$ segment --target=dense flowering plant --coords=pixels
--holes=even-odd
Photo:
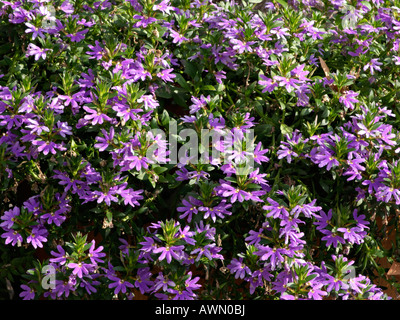
[[[381,244],[388,231],[397,232],[400,200],[399,122],[400,30],[400,2],[396,0],[219,1],[205,0],[23,0],[0,2],[0,291],[3,297],[41,299],[390,299],[376,281],[379,277],[399,288],[377,259],[384,258],[390,263],[399,261],[399,238],[396,234],[389,250]]]

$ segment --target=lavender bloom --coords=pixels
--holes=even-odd
[[[85,263],[79,262],[77,263],[70,263],[68,264],[68,268],[72,268],[73,269],[72,273],[80,278],[82,278],[84,274],[85,275],[89,274],[89,270],[91,266]]]
[[[218,192],[223,197],[230,197],[230,202],[233,203],[237,201],[242,202],[249,199],[249,193],[237,187],[237,188],[234,187],[227,183],[222,183]]]
[[[114,294],[116,295],[120,293],[120,292],[125,293],[127,292],[127,288],[134,288],[134,285],[127,281],[119,278],[115,276],[110,275],[108,278],[110,280],[115,282],[109,284],[108,287],[109,288],[115,288],[114,290]]]
[[[92,245],[89,249],[88,256],[89,257],[92,264],[93,265],[95,265],[99,263],[104,263],[104,260],[100,259],[101,258],[106,256],[106,254],[102,252],[100,252],[104,249],[103,246],[99,246],[96,250],[95,247],[95,240],[92,240]]]
[[[183,219],[187,217],[189,223],[192,219],[192,215],[198,213],[198,207],[203,205],[202,201],[199,200],[191,196],[189,196],[188,200],[183,200],[182,202],[184,206],[182,207],[178,207],[177,210],[178,212],[182,212],[184,213],[179,216],[180,219]]]
[[[171,72],[175,69],[171,68],[168,68],[170,69],[165,69],[157,73],[157,77],[161,79],[165,82],[173,82],[173,80],[171,80],[177,76]]]
[[[165,258],[169,265],[170,262],[171,264],[172,258],[179,261],[182,260],[184,246],[182,245],[178,245],[180,246],[173,246],[159,247],[154,249],[153,252],[156,253],[161,253],[161,254],[158,258],[159,261],[163,261]]]
[[[233,214],[231,212],[226,209],[228,209],[233,206],[230,204],[226,204],[226,200],[222,200],[221,203],[216,206],[212,207],[205,207],[203,206],[199,207],[199,211],[204,211],[204,219],[207,219],[209,216],[215,222],[217,217],[221,218],[221,219],[225,218],[225,215],[229,215]]]
[[[259,256],[261,261],[265,261],[269,260],[269,265],[271,269],[271,270],[275,270],[278,266],[279,268],[285,260],[285,256],[287,255],[287,250],[283,248],[272,248],[268,246],[258,246],[258,251],[255,252],[256,255]]]
[[[315,206],[316,200],[315,198],[311,203],[307,204],[297,205],[292,209],[291,214],[296,214],[303,213],[305,217],[310,218],[314,216],[314,217],[318,217],[318,215],[314,212],[318,212],[323,209],[319,206]]]
[[[383,64],[377,60],[379,59],[372,59],[370,62],[365,65],[364,65],[363,69],[365,72],[368,68],[370,71],[371,75],[374,75],[375,71],[381,71],[383,70],[379,67]]]
[[[326,235],[320,239],[327,242],[326,245],[328,247],[331,245],[333,245],[336,249],[339,243],[344,244],[345,244],[345,240],[340,236],[336,234],[329,230],[324,229],[319,231],[322,231],[320,232]]]
[[[114,126],[113,128],[111,125],[109,135],[106,130],[102,129],[101,131],[103,134],[104,138],[102,137],[96,137],[96,140],[99,142],[95,144],[94,147],[99,149],[99,151],[105,151],[110,144],[112,144],[112,143],[114,136]]]
[[[5,242],[6,245],[10,243],[11,243],[12,246],[15,246],[16,244],[20,244],[23,242],[23,238],[22,237],[18,232],[18,231],[11,229],[5,229],[6,232],[1,235],[1,238],[5,238],[6,239]]]
[[[86,106],[84,106],[83,109],[89,113],[89,115],[85,115],[84,118],[85,120],[92,121],[90,122],[94,125],[103,123],[103,121],[107,121],[111,122],[111,118],[107,116],[107,115],[100,112],[92,109]]]
[[[155,292],[161,289],[161,287],[164,292],[166,291],[170,288],[172,288],[176,286],[176,284],[171,280],[170,280],[163,275],[162,272],[159,272],[159,274],[154,282],[153,291]]]
[[[270,78],[269,78],[264,75],[260,75],[260,79],[261,78],[264,80],[259,80],[258,83],[263,86],[265,86],[265,87],[262,91],[262,93],[269,92],[275,91],[274,90],[277,86],[278,88],[278,83]]]
[[[198,277],[192,278],[192,273],[190,270],[188,273],[189,277],[185,281],[186,290],[191,294],[194,295],[193,292],[193,290],[197,290],[197,289],[201,288],[201,285],[196,283],[200,280],[200,277]]]
[[[63,265],[65,264],[67,260],[66,260],[68,256],[63,248],[59,245],[57,245],[57,248],[58,252],[52,251],[50,252],[53,257],[56,257],[54,258],[50,258],[49,261],[53,263],[60,263],[58,264]]]
[[[200,98],[192,97],[191,100],[193,103],[190,107],[189,105],[190,113],[191,114],[195,113],[203,108],[205,108],[207,104],[208,104],[210,100],[210,96],[205,97],[204,95],[201,95]]]
[[[64,149],[62,146],[58,145],[54,142],[52,141],[34,140],[33,142],[32,140],[32,145],[38,146],[37,150],[40,152],[43,152],[44,155],[48,155],[50,153],[54,155],[57,153],[56,148],[61,150]]]
[[[262,206],[263,210],[269,211],[266,216],[268,217],[272,217],[275,219],[279,218],[281,219],[289,216],[289,214],[285,207],[281,205],[277,202],[269,197],[268,196],[267,201],[271,204],[269,205]]]
[[[15,218],[20,215],[20,211],[19,207],[13,207],[15,208],[5,211],[3,216],[1,216],[0,220],[5,220],[0,225],[3,229],[11,229],[14,224]]]
[[[55,292],[57,295],[57,297],[61,297],[64,293],[64,296],[67,298],[69,296],[70,292],[74,292],[76,290],[75,285],[75,279],[70,277],[70,279],[66,281],[58,280],[56,280],[56,286],[54,290],[52,291]]]
[[[325,291],[320,289],[322,288],[324,284],[322,283],[312,286],[312,287],[308,293],[308,298],[315,300],[322,300],[323,298],[323,296],[327,296],[329,294]]]
[[[227,267],[233,275],[233,272],[235,275],[235,279],[239,279],[237,278],[243,279],[245,278],[246,274],[251,275],[252,272],[251,272],[250,268],[243,263],[243,258],[240,257],[239,259],[234,258],[231,262]]]
[[[46,237],[48,233],[46,229],[42,227],[38,226],[34,226],[32,229],[31,233],[27,238],[27,243],[31,243],[32,245],[35,249],[38,247],[42,248],[43,246],[43,242],[47,242],[47,238]]]
[[[23,289],[23,291],[18,295],[25,300],[33,300],[35,297],[35,293],[34,289],[33,289],[26,285],[21,285],[21,289]]]
[[[27,58],[28,57],[31,56],[35,56],[35,61],[37,61],[41,58],[45,60],[47,56],[46,52],[52,50],[50,49],[43,49],[37,46],[32,43],[31,42],[28,46],[26,53]]]
[[[142,294],[148,293],[148,292],[152,291],[152,287],[154,284],[154,282],[150,280],[152,274],[149,270],[151,269],[147,267],[143,268],[139,268],[137,272],[137,279],[134,284],[136,288],[138,288]]]
[[[350,90],[343,95],[339,98],[339,101],[348,109],[353,110],[354,108],[354,103],[358,103],[360,101],[354,97],[356,97],[360,94]]]
[[[249,232],[249,236],[246,237],[245,240],[249,245],[256,245],[260,243],[261,239],[261,238],[263,234],[264,229],[263,228],[259,228],[259,231],[250,230]]]
[[[79,42],[85,39],[85,35],[89,30],[90,29],[86,29],[81,31],[76,32],[76,34],[67,34],[66,36],[71,39],[71,42]]]
[[[277,151],[278,159],[281,159],[286,158],[287,162],[290,163],[292,162],[292,156],[294,157],[298,157],[298,154],[291,149],[289,149],[290,145],[283,142],[279,147],[279,150]]]
[[[40,28],[35,26],[30,23],[25,23],[25,25],[29,28],[25,30],[25,33],[32,33],[32,40],[35,40],[37,36],[44,39],[45,37],[45,35],[43,33],[44,29]]]
[[[89,49],[93,50],[85,52],[89,55],[90,55],[89,59],[95,59],[99,60],[102,59],[104,53],[105,53],[104,49],[100,46],[100,44],[96,39],[95,44],[95,46],[91,45],[88,45]]]
[[[67,14],[71,14],[74,13],[74,8],[72,4],[67,0],[66,0],[61,4],[60,9]]]
[[[176,31],[171,29],[172,30],[169,30],[170,35],[173,39],[173,43],[180,45],[183,41],[188,41],[189,39],[185,37]]]
[[[48,212],[50,213],[46,213],[41,216],[41,219],[47,220],[46,222],[49,224],[55,224],[56,226],[60,226],[66,219],[66,217],[60,214],[62,213],[58,212]]]

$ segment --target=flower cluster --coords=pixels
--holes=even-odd
[[[1,278],[10,282],[22,269],[28,272],[18,275],[23,284],[12,291],[24,299],[220,299],[388,299],[383,290],[376,285],[376,280],[393,281],[376,259],[396,260],[396,250],[385,250],[380,241],[397,228],[400,199],[400,142],[398,110],[400,24],[398,3],[391,1],[223,1],[200,0],[0,1],[0,203],[0,216],[2,265],[11,265],[13,270],[0,270]]]

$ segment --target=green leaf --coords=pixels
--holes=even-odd
[[[161,122],[163,126],[167,127],[169,125],[170,119],[169,115],[167,110],[163,110],[163,112],[161,118]]]
[[[204,85],[201,89],[201,90],[208,91],[216,91],[215,87],[211,85]]]
[[[284,135],[289,134],[293,132],[293,128],[290,127],[285,124],[281,124],[280,127],[280,128],[282,135]]]
[[[305,279],[305,283],[306,283],[312,280],[318,276],[318,274],[314,274],[307,276]]]
[[[106,213],[107,220],[110,222],[112,222],[113,216],[113,214],[111,210],[107,210]]]
[[[177,73],[175,79],[176,82],[184,89],[189,92],[191,92],[191,88],[188,84],[187,82],[181,74]]]
[[[276,2],[278,2],[280,4],[286,9],[288,8],[288,5],[286,1],[282,0],[276,0]]]

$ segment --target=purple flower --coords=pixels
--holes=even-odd
[[[111,118],[107,116],[107,115],[100,112],[92,109],[86,106],[84,106],[83,109],[89,113],[89,115],[85,115],[84,118],[86,120],[91,120],[92,125],[101,124],[102,124],[104,120],[107,121],[111,122]]]
[[[237,201],[242,202],[245,200],[248,200],[249,196],[249,193],[243,190],[242,190],[238,187],[236,188],[227,183],[222,183],[220,187],[219,192],[222,197],[230,197],[230,202],[233,203]]]
[[[253,41],[244,42],[238,39],[231,39],[230,41],[232,45],[232,49],[237,51],[239,54],[243,54],[245,52],[252,52],[253,50],[251,46],[257,42]]]
[[[85,34],[90,30],[88,29],[84,29],[86,30],[79,31],[74,34],[67,34],[66,36],[71,39],[71,42],[79,42],[85,39]]]
[[[293,91],[293,89],[297,89],[298,87],[298,85],[296,84],[300,83],[300,81],[296,79],[292,78],[288,78],[280,76],[274,76],[273,79],[278,82],[278,86],[284,86],[289,93]]]
[[[30,43],[27,48],[26,55],[27,57],[31,56],[35,56],[35,61],[39,60],[40,58],[45,59],[47,55],[46,52],[52,49],[42,49],[39,47],[31,43]]]
[[[50,258],[49,261],[53,263],[59,263],[60,265],[64,265],[68,256],[63,248],[59,245],[57,245],[57,248],[58,252],[52,251],[50,252],[53,257],[56,257],[54,258]]]
[[[209,250],[216,245],[214,244],[208,244],[204,246],[202,246],[191,251],[190,254],[197,254],[195,261],[199,261],[203,255],[209,259],[210,260],[214,259],[213,258],[211,251]]]
[[[237,278],[244,279],[246,275],[246,274],[251,275],[251,271],[249,267],[243,263],[243,258],[240,257],[239,259],[234,258],[231,262],[227,267],[233,275],[234,272],[235,274],[235,279],[239,279]]]
[[[15,218],[16,217],[20,215],[20,208],[18,207],[13,207],[15,208],[5,211],[3,216],[1,216],[0,220],[5,220],[0,225],[3,229],[11,229],[14,224]]]
[[[11,243],[12,246],[14,246],[19,243],[21,243],[23,242],[23,238],[22,237],[18,232],[18,231],[11,229],[7,229],[6,232],[1,235],[1,237],[6,239],[5,242],[6,245],[10,243]]]
[[[31,243],[32,245],[35,249],[38,247],[42,248],[43,246],[42,242],[47,242],[47,238],[46,237],[48,233],[46,229],[42,227],[38,226],[34,226],[32,229],[31,233],[27,238],[27,243]]]
[[[189,39],[185,37],[176,31],[171,29],[170,31],[169,29],[170,35],[173,39],[173,43],[175,43],[179,45],[184,41],[188,41]]]
[[[311,203],[307,204],[299,205],[297,205],[292,209],[291,214],[296,214],[303,213],[307,218],[311,218],[312,216],[316,217],[318,216],[314,213],[317,212],[319,212],[323,208],[319,206],[315,206],[316,199],[314,199]]]
[[[74,8],[72,4],[67,0],[66,0],[61,4],[60,9],[67,14],[71,14],[74,13]]]
[[[47,223],[50,224],[54,223],[56,226],[60,226],[66,219],[66,217],[60,214],[62,213],[58,212],[48,212],[50,213],[46,213],[41,216],[41,219],[47,220]]]
[[[32,145],[36,145],[38,148],[36,149],[40,152],[43,152],[44,155],[48,155],[50,153],[54,155],[57,153],[56,148],[60,149],[60,148],[56,143],[52,141],[34,140],[32,141]]]
[[[365,65],[364,65],[363,69],[365,72],[368,68],[370,71],[371,75],[374,75],[374,72],[377,71],[382,71],[382,69],[378,66],[380,66],[383,64],[377,60],[379,59],[371,59],[371,61]]]
[[[322,283],[320,283],[312,287],[308,293],[308,297],[309,299],[318,300],[322,300],[323,296],[327,296],[329,294],[325,291],[320,289],[322,288],[324,284]]]
[[[324,234],[326,235],[320,239],[327,242],[326,245],[328,247],[331,245],[333,245],[336,249],[339,243],[344,244],[345,244],[345,240],[340,236],[338,234],[332,233],[332,231],[324,229],[319,231]]]
[[[64,281],[60,280],[56,280],[56,286],[54,290],[52,291],[56,292],[58,297],[60,297],[64,294],[66,298],[69,296],[70,292],[74,292],[76,290],[75,285],[75,276],[71,277],[68,280]]]
[[[269,160],[269,158],[263,155],[269,151],[268,149],[261,149],[262,147],[261,141],[260,143],[259,141],[255,148],[253,155],[253,158],[256,163],[261,164],[261,162],[268,162]]]
[[[73,268],[73,269],[72,273],[80,278],[82,278],[85,273],[85,275],[89,274],[89,270],[91,266],[87,264],[82,262],[77,262],[79,263],[70,263],[68,264],[68,268]]]
[[[321,153],[316,154],[314,158],[320,168],[326,166],[326,169],[329,170],[334,166],[339,166],[339,162],[334,155],[333,155],[329,152],[325,150]]]
[[[154,292],[157,291],[162,288],[164,290],[162,291],[166,291],[170,288],[172,288],[176,286],[176,284],[171,280],[170,280],[163,275],[162,272],[159,272],[159,274],[156,278],[155,283],[154,281],[154,286],[153,288]]]
[[[33,300],[35,297],[35,293],[34,289],[33,289],[26,285],[21,285],[21,288],[24,290],[18,295],[25,300]]]
[[[201,286],[202,285],[196,283],[200,280],[200,277],[196,277],[192,279],[192,273],[190,270],[188,273],[189,277],[185,280],[185,284],[186,290],[192,294],[194,293],[191,291],[199,289]]]
[[[277,266],[279,266],[285,261],[285,257],[283,256],[286,256],[287,250],[283,248],[272,248],[268,246],[259,246],[257,251],[254,253],[259,256],[261,261],[265,261],[269,260],[269,265],[270,263],[271,270],[275,270]]]
[[[183,219],[187,217],[188,222],[191,222],[193,213],[194,214],[198,214],[198,207],[204,204],[199,200],[189,195],[188,200],[185,199],[182,201],[183,207],[177,207],[177,211],[179,212],[183,212],[184,213],[179,216],[180,219]]]
[[[184,247],[183,245],[178,245],[180,246],[168,246],[155,248],[153,251],[155,253],[161,253],[161,254],[158,258],[159,261],[166,259],[168,263],[171,263],[172,259],[173,258],[179,261],[182,260],[183,251]]]
[[[361,244],[363,241],[364,236],[368,233],[362,231],[361,229],[357,227],[352,227],[354,228],[338,228],[337,231],[342,232],[343,232],[343,236],[344,240],[346,240],[351,244],[355,243],[357,244]]]
[[[281,219],[284,217],[288,217],[289,215],[289,213],[284,206],[281,205],[277,202],[269,197],[268,196],[267,201],[271,204],[269,205],[262,206],[263,210],[269,211],[266,216],[268,217],[272,217],[275,219],[279,218]]]
[[[87,51],[86,54],[90,55],[89,59],[95,59],[99,60],[102,59],[104,53],[105,53],[104,49],[100,46],[100,44],[96,39],[95,44],[95,46],[91,45],[88,45],[89,49],[93,50],[91,51]]]
[[[109,274],[108,279],[115,282],[109,284],[108,287],[109,288],[116,288],[114,289],[114,293],[116,296],[119,292],[126,293],[128,287],[129,288],[134,288],[134,285],[127,281],[119,278],[115,276],[110,275]]]
[[[156,109],[159,105],[158,101],[153,97],[155,96],[149,95],[143,95],[136,101],[139,103],[143,103],[145,110],[148,109]]]
[[[175,69],[171,68],[168,68],[170,69],[165,69],[157,73],[157,77],[161,79],[165,82],[173,82],[173,80],[171,80],[177,76],[171,72]]]
[[[206,107],[210,100],[210,96],[204,97],[206,96],[202,95],[198,98],[192,96],[191,100],[193,103],[190,107],[189,105],[190,113],[191,114],[195,113],[198,111]]]
[[[95,265],[98,263],[104,263],[104,260],[100,259],[101,258],[106,256],[106,254],[102,252],[101,252],[104,248],[103,246],[99,246],[96,250],[95,247],[95,240],[92,240],[92,245],[89,249],[88,256],[89,257],[92,264]]]
[[[99,151],[105,151],[108,146],[113,143],[112,142],[114,137],[114,128],[112,125],[110,128],[109,135],[105,129],[101,129],[101,131],[103,134],[104,138],[102,137],[96,137],[96,140],[99,142],[95,144],[94,143],[94,147],[99,149]]]
[[[360,94],[350,90],[339,97],[339,102],[343,103],[344,106],[348,109],[353,110],[354,108],[354,103],[358,103],[359,101],[359,100],[355,98]]]
[[[137,274],[137,279],[134,284],[140,291],[143,295],[144,294],[151,291],[152,290],[151,288],[154,284],[154,282],[150,280],[152,274],[149,270],[151,269],[147,267],[143,268],[138,269]]]
[[[332,218],[332,209],[330,209],[326,215],[325,212],[321,210],[320,212],[320,216],[316,215],[316,217],[318,221],[314,222],[315,225],[317,225],[317,230],[321,230],[325,228],[330,222]]]
[[[42,31],[44,31],[43,29],[35,26],[30,23],[25,23],[25,25],[29,28],[25,30],[25,33],[32,33],[32,40],[35,40],[37,36],[44,39],[45,37]]]
[[[233,214],[231,212],[226,209],[228,209],[233,206],[230,204],[226,204],[226,200],[222,200],[221,203],[216,206],[212,207],[207,207],[203,206],[199,207],[199,211],[204,211],[204,219],[207,219],[209,216],[215,222],[217,217],[221,218],[221,219],[225,218],[225,215],[229,215]]]
[[[275,91],[274,90],[277,86],[278,88],[278,83],[270,78],[266,77],[265,75],[261,74],[260,77],[264,80],[259,80],[258,83],[263,86],[265,86],[265,87],[262,91],[262,93],[269,92]]]
[[[177,237],[180,239],[183,239],[186,243],[191,245],[195,245],[196,241],[196,240],[192,238],[195,234],[195,232],[191,231],[189,226],[185,226],[183,230],[180,226],[180,228],[176,236]]]
[[[250,229],[249,234],[245,239],[245,241],[250,245],[256,245],[260,243],[261,239],[261,238],[263,234],[264,229],[260,227],[258,232]]]
[[[111,205],[111,201],[114,202],[118,202],[118,198],[114,196],[116,194],[116,190],[114,190],[110,188],[108,191],[97,191],[97,190],[92,192],[92,195],[97,199],[97,203],[100,203],[104,201],[109,207]]]
[[[298,154],[291,149],[283,143],[279,146],[279,150],[277,151],[278,159],[286,158],[287,162],[290,163],[291,163],[292,159],[292,155],[294,157],[298,157]]]

